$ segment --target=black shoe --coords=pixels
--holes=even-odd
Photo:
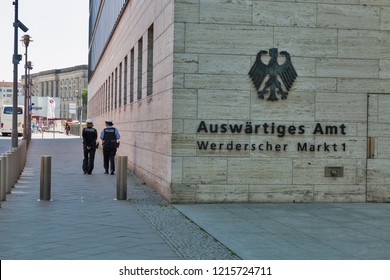
[[[87,171],[84,171],[84,174],[87,174]]]
[[[89,175],[93,174],[91,173],[93,172],[88,172]]]
[[[108,174],[108,170],[105,170],[104,174]]]
[[[111,175],[115,175],[114,170],[113,172],[112,170]]]

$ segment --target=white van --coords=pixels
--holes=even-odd
[[[0,108],[0,132],[1,132],[3,136],[10,135],[12,134],[12,129],[13,109],[13,105],[2,105]],[[24,126],[23,122],[24,116],[23,110],[24,112],[24,107],[18,104],[17,109],[17,124],[18,136],[22,136],[23,134],[23,130]]]

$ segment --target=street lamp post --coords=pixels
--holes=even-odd
[[[33,66],[31,61],[28,61],[27,64],[28,73],[27,71],[28,83],[27,91],[28,95],[28,112],[27,119],[28,135],[28,139],[30,142],[32,133],[31,128],[31,108],[33,104],[32,105],[31,99],[31,95],[33,95],[31,91],[32,83],[30,74],[30,70],[34,69],[33,68],[32,66]]]
[[[18,19],[18,0],[13,0],[13,4],[15,7],[15,14],[13,26],[14,26],[14,43],[13,66],[13,99],[12,122],[12,132],[11,136],[12,148],[18,148],[18,139],[17,122],[18,88],[18,65],[22,57],[18,52],[18,27],[24,32],[28,32],[28,28]]]
[[[28,114],[29,110],[28,103],[29,81],[28,83],[28,47],[30,42],[32,41],[30,36],[26,33],[23,37],[22,41],[24,46],[25,46],[25,76],[24,97],[24,119],[23,124],[24,122],[23,135],[23,139],[29,139]]]

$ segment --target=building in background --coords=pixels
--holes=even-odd
[[[8,82],[2,81],[4,82],[0,82],[0,105],[3,104],[12,104],[13,86],[13,82]],[[18,87],[18,95],[19,97],[21,90],[22,86],[19,82]]]
[[[79,118],[80,110],[82,102],[81,99],[82,90],[88,87],[88,65],[79,65],[77,66],[60,69],[54,69],[31,74],[32,85],[31,92],[35,97],[52,97],[58,98],[60,102],[55,106],[59,106],[60,110],[60,115],[57,117],[65,119],[70,118],[75,120]],[[83,116],[86,116],[86,108],[83,108]]]
[[[102,1],[90,1],[89,88],[89,115],[100,130],[106,118],[112,119],[122,136],[118,154],[128,156],[128,167],[169,201],[183,203],[240,202],[390,202],[390,5],[388,1],[345,1],[323,0],[268,1],[256,0],[230,1],[176,0]]]

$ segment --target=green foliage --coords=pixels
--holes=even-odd
[[[82,106],[85,107],[86,107],[86,106],[88,102],[88,90],[89,89],[85,88],[82,91]]]

